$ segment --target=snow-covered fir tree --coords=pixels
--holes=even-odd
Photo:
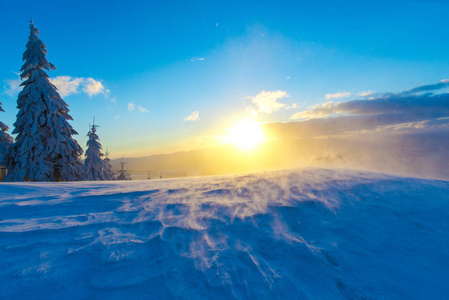
[[[110,162],[108,149],[107,148],[105,154],[105,158],[104,160],[106,165],[108,169],[108,175],[113,181],[114,179],[114,171],[113,173],[111,162]]]
[[[123,157],[122,160],[120,163],[120,170],[118,170],[116,178],[116,180],[132,180],[130,173],[125,169],[126,162],[125,164],[124,159]]]
[[[87,149],[85,155],[85,159],[83,167],[84,180],[112,180],[112,172],[109,165],[103,158],[104,154],[101,152],[102,146],[99,139],[98,135],[96,133],[98,125],[93,124],[90,129],[88,133]]]
[[[81,170],[82,164],[80,160],[83,151],[79,144],[71,137],[77,133],[67,121],[73,120],[69,113],[69,109],[67,104],[59,95],[55,86],[50,83],[48,75],[44,70],[55,69],[54,65],[48,62],[46,58],[47,50],[45,45],[39,38],[39,32],[31,20],[30,33],[23,57],[24,63],[21,69],[22,90],[19,94],[17,103],[18,113],[13,134],[17,134],[15,142],[12,146],[11,157],[8,167],[7,181],[68,181],[81,179]]]
[[[4,166],[6,162],[7,152],[8,154],[9,148],[13,143],[13,139],[7,132],[8,128],[9,129],[7,125],[0,121],[0,166]],[[3,112],[2,104],[0,101],[0,111]]]

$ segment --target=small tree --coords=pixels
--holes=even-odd
[[[107,162],[102,158],[105,154],[101,153],[102,146],[96,133],[98,125],[93,124],[90,129],[88,133],[89,138],[86,144],[88,148],[85,154],[85,159],[83,167],[83,171],[85,180],[112,180],[112,172]]]
[[[68,105],[59,95],[55,86],[51,84],[45,70],[55,69],[54,65],[48,62],[46,58],[47,50],[45,45],[39,38],[39,32],[31,20],[30,33],[23,57],[24,63],[21,69],[21,79],[25,81],[21,84],[23,88],[18,97],[17,106],[19,110],[13,133],[17,135],[14,143],[11,148],[11,158],[8,165],[9,171],[6,180],[11,181],[67,181],[81,179],[81,162],[79,158],[83,151],[79,144],[71,137],[77,133],[67,121],[73,120],[69,113]]]
[[[112,179],[110,180],[114,180],[114,172],[112,170],[112,166],[109,158],[109,154],[108,149],[106,149],[104,162],[105,162],[106,165],[108,170],[108,177]]]
[[[8,154],[9,148],[13,143],[13,139],[7,132],[8,128],[9,129],[7,125],[6,125],[0,121],[0,166],[4,166],[6,162],[7,152]],[[3,112],[2,104],[0,101],[0,111]]]
[[[116,180],[132,180],[130,173],[125,169],[125,165],[124,158],[122,158],[122,161],[120,163],[120,170],[118,170],[116,178]]]

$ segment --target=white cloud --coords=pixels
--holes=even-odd
[[[333,111],[337,105],[339,104],[333,101],[328,102],[312,106],[310,110],[299,112],[293,115],[290,119],[308,119],[326,117],[333,113]]]
[[[369,90],[367,91],[359,92],[357,95],[361,97],[365,97],[370,96],[373,94],[373,91]]]
[[[281,91],[280,90],[272,92],[263,91],[256,95],[255,97],[251,98],[252,99],[252,103],[255,104],[260,112],[269,113],[271,113],[280,109],[286,106],[286,104],[278,102],[278,100],[284,98],[289,97],[289,96],[285,91]]]
[[[127,107],[129,111],[133,111],[137,108],[138,111],[144,113],[142,112],[147,112],[149,111],[145,108],[139,105],[134,104],[134,102],[129,102],[127,106]]]
[[[149,111],[145,108],[139,105],[137,107],[140,112],[146,112]]]
[[[330,94],[326,94],[325,98],[328,100],[332,99],[345,98],[349,97],[352,94],[349,92],[337,92],[339,93]]]
[[[5,94],[6,94],[11,97],[15,97],[21,90],[20,84],[22,82],[20,78],[16,78],[18,79],[9,80],[5,80],[6,85],[5,86],[5,91],[4,89]]]
[[[110,92],[103,84],[100,80],[96,80],[92,78],[77,77],[65,76],[58,76],[53,78],[50,78],[50,82],[56,86],[59,94],[62,98],[69,96],[73,94],[78,94],[81,92],[87,93],[86,94],[91,97],[95,95],[101,94],[107,97]],[[5,89],[6,94],[12,97],[16,96],[21,90],[20,84],[22,82],[20,78],[10,80],[5,80],[6,84]],[[115,102],[115,98],[110,101]]]
[[[107,97],[110,91],[103,84],[100,80],[96,80],[92,78],[77,77],[65,76],[58,76],[53,78],[50,78],[50,82],[56,86],[61,97],[65,97],[82,92],[86,93],[87,95],[91,97],[95,95],[102,94]]]
[[[59,77],[52,78],[50,79],[51,83],[52,83],[56,86],[61,97],[65,97],[70,95],[73,94],[78,94],[80,91],[80,87],[84,82],[84,78],[73,78],[69,76],[57,76]]]
[[[196,111],[192,112],[189,116],[184,119],[184,121],[195,121],[199,120],[199,111]]]
[[[50,79],[50,81],[56,86],[61,97],[65,97],[82,92],[86,93],[87,95],[91,97],[95,95],[102,94],[106,97],[110,91],[105,87],[101,81],[91,78],[64,76],[58,76]]]
[[[196,58],[197,57],[192,57],[191,60],[191,62],[199,61],[203,61],[206,59],[202,57]]]
[[[113,118],[118,119],[120,118],[120,115],[117,115]]]
[[[105,88],[101,81],[96,80],[92,78],[88,78],[84,79],[83,87],[83,91],[89,95],[90,96],[96,95],[98,94],[102,94],[107,97],[110,92],[109,90]]]

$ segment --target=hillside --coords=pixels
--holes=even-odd
[[[312,168],[238,175],[143,181],[121,182],[34,183],[0,183],[0,265],[1,299],[209,299],[442,299],[448,295],[447,274],[449,262],[449,182],[401,177],[366,172]]]

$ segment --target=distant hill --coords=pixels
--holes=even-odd
[[[166,172],[164,177],[179,177],[188,176],[229,174],[288,168],[312,166],[327,167],[340,167],[365,170],[410,176],[449,179],[449,133],[443,131],[434,133],[402,135],[378,138],[374,135],[358,136],[341,136],[322,138],[297,138],[285,137],[265,143],[252,153],[239,150],[231,146],[226,146],[142,157],[123,159],[134,178],[146,178],[145,174],[149,171],[155,174]],[[117,169],[121,159],[116,159],[112,161],[113,168]]]

